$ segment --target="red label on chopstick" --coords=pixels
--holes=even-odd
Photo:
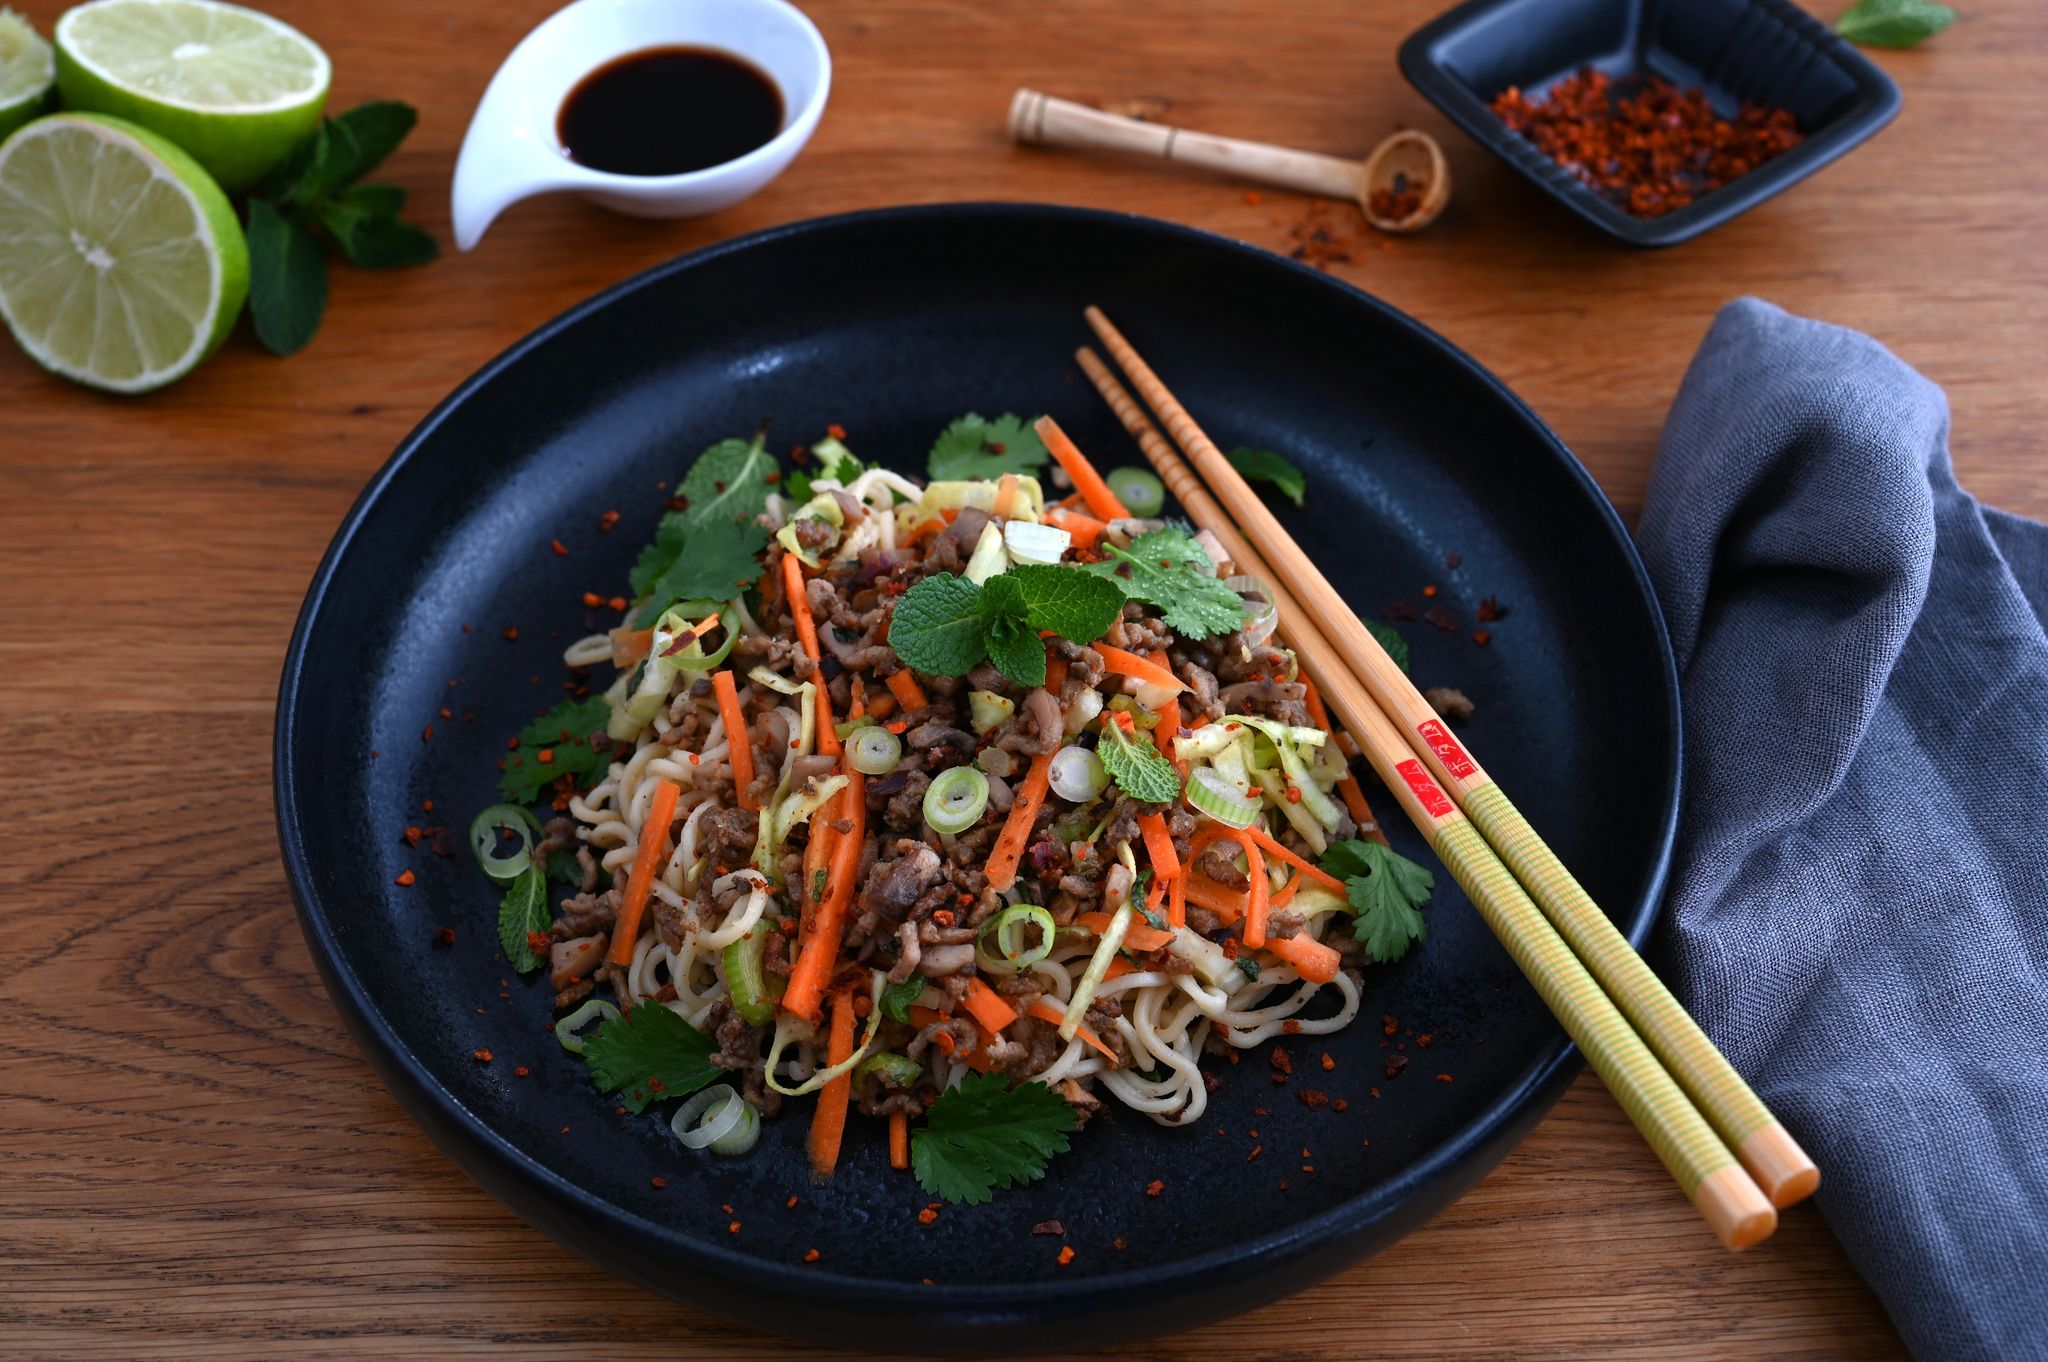
[[[1417,725],[1417,731],[1452,778],[1462,780],[1473,774],[1478,768],[1440,719],[1432,719]]]
[[[1396,770],[1424,808],[1425,812],[1434,819],[1452,814],[1454,806],[1451,800],[1423,767],[1419,760],[1410,759],[1397,765]]]

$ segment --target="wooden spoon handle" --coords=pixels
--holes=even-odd
[[[1305,151],[1207,134],[1119,116],[1022,88],[1013,97],[1009,119],[1011,135],[1017,143],[1133,153],[1196,166],[1237,177],[1322,196],[1350,200],[1359,194],[1359,168],[1356,162]]]

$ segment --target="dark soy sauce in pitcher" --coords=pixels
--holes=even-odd
[[[556,123],[559,141],[571,160],[596,170],[625,175],[662,176],[698,171],[736,159],[770,142],[780,132],[785,114],[782,93],[766,74],[737,56],[713,48],[665,46],[640,50],[612,60],[586,75],[564,100]]]

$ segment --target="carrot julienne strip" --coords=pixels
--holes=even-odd
[[[1126,947],[1135,952],[1140,953],[1159,949],[1172,940],[1172,932],[1154,928],[1138,918],[1129,923],[1124,940]],[[1078,915],[1073,921],[1099,936],[1106,932],[1111,922],[1111,915],[1105,912],[1097,911]]]
[[[1056,698],[1064,687],[1069,669],[1069,663],[1067,659],[1052,653],[1049,649],[1047,658],[1045,689]]]
[[[820,1091],[809,1133],[809,1154],[814,1181],[825,1182],[831,1177],[841,1150],[852,1088],[851,1072],[833,1078]],[[854,1047],[855,1014],[850,991],[843,990],[834,995],[827,1051],[828,1065],[844,1063],[852,1055]]]
[[[921,710],[929,706],[929,701],[912,672],[907,667],[894,673],[887,680],[888,687],[905,711]]]
[[[1258,844],[1265,853],[1294,867],[1304,875],[1340,895],[1346,892],[1344,883],[1286,847],[1255,822],[1240,831]]]
[[[1244,918],[1244,939],[1246,944],[1254,948],[1263,947],[1267,938],[1269,886],[1266,874],[1265,859],[1255,839],[1241,843],[1248,862],[1249,889]]]
[[[1094,548],[1108,528],[1105,522],[1072,510],[1058,509],[1050,514],[1051,523],[1069,533],[1073,545],[1087,549]]]
[[[1128,518],[1130,513],[1093,466],[1052,418],[1040,417],[1033,427],[1049,451],[1072,480],[1092,516],[1105,521]]]
[[[735,678],[730,670],[721,669],[712,674],[713,691],[718,711],[724,723],[733,773],[736,800],[742,809],[756,812],[760,806],[747,791],[754,779],[753,757],[750,734],[740,705]]]
[[[1057,1026],[1063,1022],[1063,1013],[1042,997],[1028,1009],[1028,1014],[1035,1019]],[[1084,1025],[1077,1027],[1077,1036],[1101,1053],[1115,1066],[1118,1062],[1115,1052],[1108,1047],[1095,1032]]]
[[[1104,669],[1109,673],[1126,676],[1177,692],[1186,689],[1185,683],[1164,667],[1132,652],[1100,642],[1090,645],[1104,660]]]
[[[1007,890],[1016,882],[1018,865],[1037,813],[1046,798],[1053,752],[1035,756],[1025,780],[1016,792],[1012,807],[986,867],[987,884],[999,893]]]
[[[961,1004],[987,1032],[997,1034],[1017,1019],[1018,1014],[1013,1006],[994,991],[982,978],[971,979]]]
[[[1162,814],[1154,812],[1139,817],[1137,821],[1155,877],[1163,879],[1181,874],[1181,865]]]
[[[625,893],[620,903],[614,935],[606,957],[610,963],[623,966],[631,963],[634,947],[655,876],[661,867],[668,832],[680,794],[680,787],[672,781],[664,780],[657,785],[646,817],[641,826],[640,837]]]
[[[1320,984],[1328,983],[1336,976],[1340,960],[1337,950],[1303,933],[1289,938],[1274,937],[1265,941],[1262,948],[1293,966],[1305,981]]]
[[[841,817],[853,823],[850,830],[836,836],[827,869],[828,892],[815,913],[809,934],[800,942],[781,1005],[783,1009],[806,1019],[815,1019],[825,990],[836,967],[846,914],[855,889],[854,882],[865,834],[866,814],[864,778],[859,772],[847,769],[848,784],[840,794]]]
[[[905,1170],[910,1167],[908,1144],[908,1115],[906,1111],[899,1109],[889,1115],[889,1158],[892,1169]]]
[[[1187,882],[1189,875],[1185,872],[1174,878],[1170,885],[1168,904],[1168,920],[1170,927],[1177,929],[1186,926]]]

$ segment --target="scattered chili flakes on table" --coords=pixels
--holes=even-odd
[[[441,949],[451,949],[456,943],[457,938],[455,928],[444,926],[438,929],[433,940],[434,946]]]
[[[1654,218],[1671,213],[1765,164],[1804,140],[1793,115],[1787,110],[1745,103],[1733,119],[1718,114],[1700,88],[1683,89],[1664,77],[1630,78],[1617,84],[1609,75],[1588,67],[1552,86],[1547,95],[1533,101],[1515,86],[1502,91],[1490,105],[1503,122],[1607,199],[1635,217]]]
[[[1146,1187],[1146,1195],[1151,1198],[1156,1198],[1161,1195],[1165,1187],[1164,1180],[1155,1178]]]
[[[477,1048],[472,1051],[472,1059],[479,1064],[490,1064],[493,1059],[493,1052],[486,1048]]]
[[[1076,1256],[1076,1252],[1072,1245],[1064,1245],[1057,1256],[1057,1263],[1062,1267],[1069,1266]]]
[[[820,1253],[817,1249],[813,1248],[804,1253],[803,1260],[806,1263],[816,1263],[820,1258]]]
[[[394,878],[394,883],[402,887],[410,887],[415,883],[416,877],[412,869],[406,869]]]

